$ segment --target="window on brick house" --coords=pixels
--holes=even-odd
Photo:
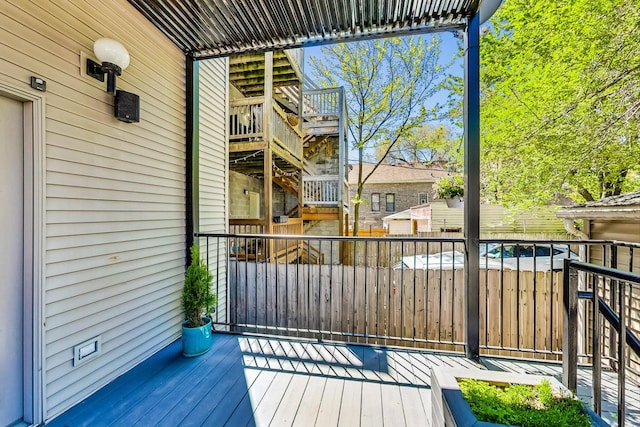
[[[418,204],[420,205],[429,203],[429,197],[428,193],[418,193]]]
[[[371,196],[371,211],[380,211],[380,194],[378,193],[372,193]]]
[[[395,194],[391,193],[387,193],[389,194],[386,194],[386,211],[389,212],[394,212],[395,210]]]

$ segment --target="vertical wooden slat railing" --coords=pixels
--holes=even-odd
[[[337,115],[341,113],[340,96],[340,88],[329,88],[327,89],[305,90],[303,93],[303,117],[307,117]]]
[[[303,190],[304,202],[306,205],[329,206],[337,206],[338,202],[338,197],[339,175],[319,175],[315,176],[303,176]]]
[[[273,129],[273,139],[291,153],[300,161],[302,158],[302,153],[303,149],[302,144],[302,140],[303,136],[300,130],[290,122],[291,118],[275,103],[273,103],[272,119]]]
[[[263,116],[262,110],[263,110],[264,97],[254,97],[250,98],[246,98],[230,101],[229,110],[229,139],[230,143],[244,142],[254,140],[260,140],[264,138]]]

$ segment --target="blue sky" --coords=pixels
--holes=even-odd
[[[453,56],[458,50],[458,40],[454,37],[454,33],[450,32],[445,32],[437,34],[441,39],[441,46],[440,64],[444,65],[450,62]],[[320,46],[305,48],[304,52],[305,60],[305,74],[309,76],[313,76],[310,57],[314,56],[319,58],[323,57]],[[436,103],[445,104],[448,94],[444,91],[440,91],[435,96],[430,99],[425,100],[425,106],[429,108],[434,106]],[[463,58],[457,58],[449,69],[447,73],[458,76],[463,76]],[[420,37],[431,37],[431,35],[423,35]],[[350,158],[354,157],[350,153]],[[452,127],[452,131],[456,131]]]

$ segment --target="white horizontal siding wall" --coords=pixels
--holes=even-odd
[[[199,120],[199,231],[205,233],[225,233],[228,213],[227,198],[228,179],[227,154],[227,142],[228,67],[226,58],[200,61],[199,99],[200,103]],[[218,305],[214,317],[215,321],[225,322],[227,313],[226,282],[226,242],[210,239],[207,255],[211,271],[214,275],[214,288],[218,295]],[[202,252],[206,251],[206,240],[201,238]]]
[[[565,234],[563,221],[556,217],[552,208],[540,208],[520,213],[516,215],[499,205],[482,204],[480,208],[480,228],[483,233],[528,233]],[[432,215],[432,230],[437,232],[444,228],[464,227],[464,209],[458,208],[448,208],[443,200],[431,203]]]
[[[178,337],[181,314],[179,297],[184,272],[185,136],[185,92],[184,55],[124,0],[89,2],[82,0],[55,0],[47,1],[3,0],[0,10],[0,79],[10,84],[27,87],[31,75],[46,79],[46,193],[44,366],[46,419],[55,416]],[[106,84],[81,74],[81,53],[92,56],[93,41],[101,37],[110,37],[123,42],[131,56],[131,64],[117,80],[118,88],[140,95],[140,124],[126,124],[113,118],[113,97],[105,92]],[[102,336],[102,351],[99,356],[77,367],[73,366],[73,346],[98,335]]]

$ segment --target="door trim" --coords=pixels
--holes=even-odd
[[[33,425],[41,424],[45,420],[44,367],[44,290],[45,270],[44,266],[45,252],[45,165],[45,99],[44,94],[6,82],[0,81],[0,96],[23,102],[24,132],[24,241],[23,325],[23,407],[23,420]]]

